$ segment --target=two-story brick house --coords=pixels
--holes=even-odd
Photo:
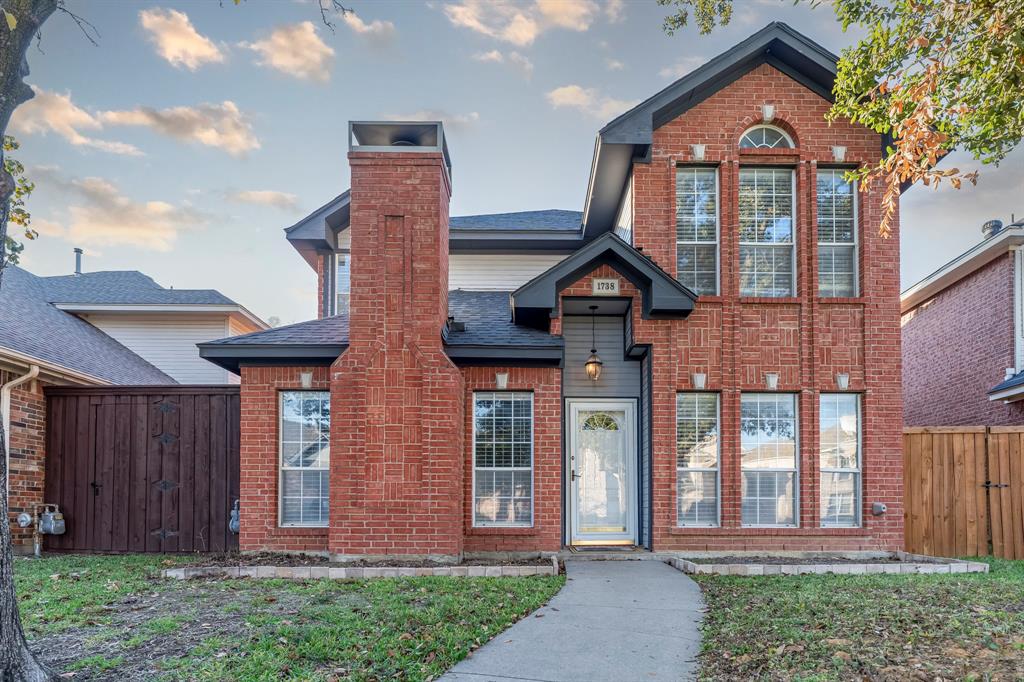
[[[390,555],[451,557],[478,552],[556,551],[570,545],[628,545],[657,550],[889,550],[903,545],[898,238],[879,238],[880,192],[862,193],[844,179],[844,170],[877,161],[884,148],[879,134],[845,122],[826,123],[837,57],[786,25],[772,24],[606,125],[598,134],[583,212],[543,211],[448,218],[452,179],[445,132],[439,123],[350,123],[351,188],[285,232],[289,241],[318,273],[319,320],[201,345],[203,356],[242,375],[241,548],[324,552],[338,558]]]

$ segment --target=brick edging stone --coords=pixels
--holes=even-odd
[[[826,562],[815,564],[778,564],[698,563],[681,558],[667,558],[666,563],[687,574],[723,575],[748,576],[779,575],[831,574],[939,574],[962,573],[989,573],[989,564],[951,559],[944,563],[937,562],[931,557],[927,557],[931,561],[914,561],[925,557],[897,552],[895,558],[899,562],[886,564],[848,562],[831,564]]]

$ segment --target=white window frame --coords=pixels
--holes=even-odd
[[[827,396],[850,395],[855,398],[855,407],[857,422],[857,439],[856,468],[846,468],[824,467],[822,463],[821,443],[819,442],[818,464],[819,468],[819,511],[820,527],[825,528],[862,528],[863,485],[862,481],[863,457],[863,416],[861,395],[848,393],[820,393],[819,398],[819,433],[821,418],[821,399]],[[827,523],[824,514],[824,509],[820,499],[824,475],[833,473],[853,473],[855,478],[854,524]]]
[[[533,393],[528,391],[474,391],[472,395],[472,448],[471,452],[472,462],[471,514],[472,528],[532,528],[535,523],[535,516],[536,478],[534,470],[536,413]],[[530,414],[530,462],[529,467],[478,467],[476,463],[476,447],[477,439],[476,416],[476,405],[479,398],[488,396],[492,397],[501,395],[520,396],[528,398],[531,407]],[[496,522],[478,521],[476,512],[477,496],[477,470],[484,471],[529,471],[531,484],[530,491],[530,519],[529,523],[519,522]]]
[[[678,397],[682,395],[713,395],[716,399],[716,422],[718,433],[718,439],[716,445],[716,468],[698,467],[681,467],[678,463],[678,445],[676,455],[676,495],[678,496],[678,479],[680,472],[714,472],[716,483],[716,509],[714,521],[707,523],[685,523],[680,519],[678,498],[675,505],[676,521],[677,527],[686,528],[715,528],[721,526],[722,490],[721,479],[722,451],[721,394],[716,392],[698,391],[679,391],[677,395],[677,401],[676,422],[677,426],[676,439],[678,444]]]
[[[742,528],[800,528],[800,494],[801,490],[800,481],[801,474],[800,463],[800,394],[788,392],[746,391],[740,393],[741,407],[741,421],[742,419],[742,400],[744,396],[756,396],[769,395],[774,397],[783,396],[791,396],[794,403],[794,466],[790,468],[744,468],[742,458],[742,445],[740,444],[739,460],[740,478],[740,522]],[[745,472],[758,473],[793,473],[793,524],[744,524],[742,520],[742,513],[744,493],[743,476]]]
[[[818,223],[819,215],[815,216],[814,226],[818,249],[817,255],[819,272],[817,286],[819,296],[821,296],[821,246],[853,246],[853,291],[850,297],[856,297],[860,296],[859,281],[859,255],[860,251],[859,228],[859,219],[858,182],[855,178],[851,183],[852,187],[852,206],[853,210],[852,217],[853,222],[852,227],[853,243],[821,241]],[[818,168],[817,173],[846,173],[846,169],[832,167]],[[816,209],[820,212],[820,198],[817,192],[817,182],[815,182]]]
[[[793,139],[783,128],[769,124],[763,123],[752,126],[744,131],[741,135],[737,143],[738,148],[743,149],[792,149],[797,148]],[[774,146],[772,147],[757,145],[753,147],[742,147],[742,140],[752,132],[761,129],[768,129],[780,133],[782,137],[788,144],[788,146]]]
[[[676,233],[676,262],[677,280],[679,280],[678,263],[678,252],[680,246],[702,246],[715,245],[715,291],[709,294],[705,293],[700,295],[721,295],[721,221],[720,213],[721,205],[721,198],[719,172],[719,167],[714,167],[698,165],[677,165],[674,183],[677,188],[679,173],[685,170],[713,170],[715,182],[715,238],[713,242],[707,241],[699,241],[679,240],[678,235],[678,226],[679,212],[678,199],[676,199],[674,222]],[[674,197],[678,197],[678,190],[674,190]]]
[[[347,260],[348,278],[344,292],[348,298],[350,307],[351,301],[351,254],[349,250],[340,250],[335,253],[333,261],[333,275],[332,280],[334,284],[334,290],[332,293],[332,309],[336,315],[343,312],[339,304],[339,296],[343,293],[340,286],[339,269],[339,262],[342,258]],[[347,307],[344,312],[349,312]]]
[[[741,262],[737,264],[737,274],[739,278],[740,296],[746,298],[790,298],[798,296],[798,261],[797,257],[798,229],[797,217],[799,213],[797,202],[797,179],[795,169],[790,167],[766,166],[755,164],[748,164],[739,168],[740,175],[746,170],[759,170],[788,171],[791,176],[791,240],[790,244],[791,270],[791,289],[788,295],[782,296],[768,296],[761,294],[744,293],[742,289],[742,279]],[[743,231],[740,213],[737,206],[737,225],[739,240],[738,256],[742,259],[743,246],[756,247],[770,247],[780,250],[783,244],[775,242],[742,241],[742,235]],[[737,191],[737,202],[739,194],[739,185]]]
[[[325,466],[319,467],[306,467],[284,466],[284,427],[284,399],[287,394],[321,394],[327,396],[327,401],[331,400],[329,391],[294,389],[278,391],[278,456],[277,460],[278,476],[278,490],[277,494],[278,514],[278,526],[284,528],[317,528],[330,527],[330,427],[328,423],[328,456]],[[321,523],[301,523],[284,521],[284,471],[326,471],[328,478],[328,519]]]

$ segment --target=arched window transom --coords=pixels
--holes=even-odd
[[[795,146],[791,137],[784,131],[774,126],[764,125],[758,125],[747,130],[741,137],[739,143],[739,148],[792,148]]]

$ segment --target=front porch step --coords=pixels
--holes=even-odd
[[[567,547],[560,551],[557,556],[561,560],[569,559],[576,560],[592,560],[596,561],[619,560],[652,560],[665,561],[665,556],[659,553],[653,553],[642,547],[626,546],[617,547],[613,546],[588,546],[586,547]]]

